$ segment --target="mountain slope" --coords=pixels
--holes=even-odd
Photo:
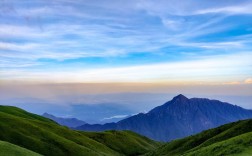
[[[200,155],[204,156],[211,155],[252,155],[252,120],[250,119],[224,125],[217,128],[212,129],[204,131],[196,135],[173,141],[164,145],[149,153],[147,155],[151,156],[160,155],[185,155],[183,156]]]
[[[81,120],[79,120],[75,118],[67,118],[57,117],[53,115],[46,113],[45,112],[42,116],[50,119],[56,122],[61,125],[69,127],[75,127],[80,126],[85,124],[87,123]]]
[[[159,141],[167,141],[185,137],[202,131],[207,129],[212,128],[231,122],[244,119],[252,118],[252,110],[247,110],[237,106],[215,100],[196,98],[189,99],[182,95],[178,95],[168,102],[164,104],[153,109],[145,114],[141,113],[139,114],[120,121],[116,123],[110,123],[102,125],[96,124],[94,125],[86,124],[76,128],[79,130],[97,131],[110,130],[112,129],[117,130],[131,130],[138,133]]]
[[[0,141],[0,155],[3,156],[41,156],[41,155],[36,153],[24,148],[18,146],[4,141]]]
[[[71,129],[59,125],[55,122],[49,119],[42,117],[38,115],[32,114],[20,109],[15,107],[5,106],[0,106],[0,140],[9,142],[14,144],[44,155],[56,156],[61,155],[89,156],[110,155],[130,155],[143,154],[159,146],[159,143],[153,141],[145,137],[143,137],[132,132],[124,131],[111,131],[100,133],[91,133],[71,130]],[[119,138],[125,138],[124,146],[121,146],[121,142]],[[107,139],[99,139],[101,135]],[[126,147],[130,150],[125,150]],[[111,145],[111,144],[113,144],[113,149]]]

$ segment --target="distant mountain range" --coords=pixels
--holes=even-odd
[[[52,111],[58,114],[64,115],[65,114],[72,114],[70,115],[78,119],[86,122],[92,124],[102,124],[112,122],[117,122],[132,114],[137,113],[133,111],[122,105],[117,104],[101,103],[99,104],[74,104],[70,106],[68,111],[61,110],[57,112],[58,111]]]
[[[42,116],[50,119],[58,123],[58,124],[72,128],[80,126],[85,124],[87,123],[83,121],[75,118],[67,118],[57,117],[53,115],[46,113],[45,112]]]
[[[245,109],[238,106],[216,100],[212,100],[201,98],[193,98],[189,99],[183,95],[180,94],[172,99],[172,100],[164,104],[153,109],[145,114],[141,113],[120,121],[116,123],[98,124],[85,124],[76,128],[77,130],[93,131],[116,130],[131,130],[138,133],[146,136],[155,140],[162,141],[168,141],[176,139],[185,137],[190,135],[195,134],[204,130],[216,127],[227,123],[236,121],[244,119],[252,118],[252,110]]]

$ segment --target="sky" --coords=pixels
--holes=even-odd
[[[244,103],[237,100],[232,101],[233,96],[247,96],[252,96],[252,0],[239,1],[235,0],[204,0],[200,1],[190,0],[179,1],[175,0],[161,0],[157,1],[149,0],[73,0],[0,0],[0,92],[6,94],[1,100],[11,104],[20,97],[38,99],[53,102],[56,98],[63,96],[62,90],[55,88],[55,84],[64,88],[64,94],[70,95],[99,94],[123,93],[127,92],[149,93],[173,95],[184,93],[190,96],[232,96],[228,101],[235,102],[239,105],[248,107],[248,100]],[[51,93],[49,98],[41,94]],[[79,103],[86,103],[85,99]],[[112,103],[119,103],[115,99]]]

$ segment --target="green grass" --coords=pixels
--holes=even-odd
[[[1,141],[0,142],[0,155],[3,156],[41,156],[41,155],[36,153],[24,148],[18,146],[7,142]]]
[[[149,151],[149,149],[154,149],[160,144],[156,143],[153,144],[153,141],[147,138],[137,134],[130,131],[116,131],[112,130],[114,131],[107,131],[98,133],[94,132],[86,132],[85,135],[97,141],[107,145],[110,148],[120,153],[123,153],[127,155],[140,155],[145,153]]]
[[[224,125],[217,128],[211,129],[198,134],[181,139],[173,141],[162,146],[151,152],[145,155],[175,155],[194,156],[199,155],[206,156],[239,155],[252,155],[252,120],[244,120]]]
[[[252,155],[252,132],[248,132],[248,133],[243,134],[224,141],[218,142],[204,147],[191,150],[187,153],[184,155],[192,156],[201,155],[208,156],[212,156],[213,154],[217,156],[228,155]]]
[[[25,111],[21,109],[15,107],[5,106],[0,106],[0,140],[6,141],[8,142],[22,147],[44,155],[56,156],[67,155],[82,156],[105,155],[109,156],[118,155],[136,155],[143,154],[158,147],[160,144],[145,137],[139,135],[135,133],[128,131],[111,131],[95,133],[96,132],[89,132],[75,131],[70,129],[66,127],[61,126],[51,120]]]

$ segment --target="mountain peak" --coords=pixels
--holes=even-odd
[[[71,128],[72,127],[77,127],[85,124],[87,123],[83,121],[75,118],[68,118],[58,117],[45,112],[42,116],[50,119],[58,123],[58,124],[66,126]]]
[[[183,100],[188,100],[188,98],[182,94],[180,94],[176,96],[172,99],[174,100],[178,100],[176,99]]]
[[[90,131],[119,130],[131,130],[156,140],[163,141],[168,141],[180,138],[194,134],[210,128],[212,128],[226,123],[244,119],[252,118],[252,111],[240,108],[230,104],[214,100],[210,100],[202,98],[188,98],[181,94],[175,96],[172,100],[167,102],[162,105],[156,107],[145,114],[134,115],[130,117],[113,124],[97,125],[91,125],[87,124],[75,129]]]
[[[45,113],[44,112],[42,116],[54,116],[46,112]]]

